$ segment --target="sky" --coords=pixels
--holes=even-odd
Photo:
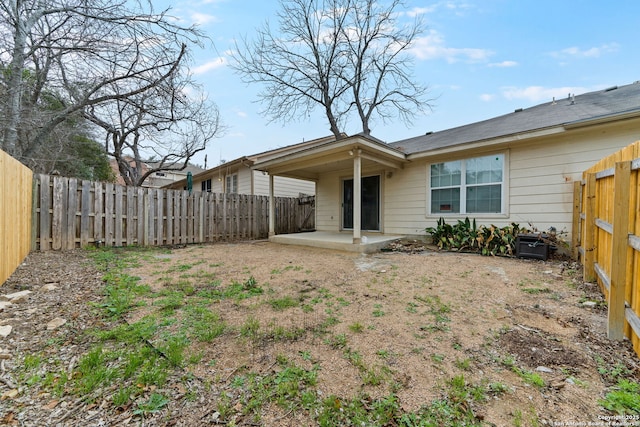
[[[415,119],[409,127],[399,120],[386,124],[378,122],[372,124],[372,135],[387,143],[488,119],[552,100],[614,86],[620,86],[640,80],[640,3],[636,0],[475,0],[428,1],[406,0],[404,9],[397,9],[407,18],[420,15],[427,27],[412,49],[415,80],[428,87],[432,110]],[[223,159],[227,161],[331,134],[326,118],[318,108],[311,116],[287,123],[272,122],[260,114],[262,106],[256,97],[262,87],[242,84],[241,77],[228,67],[233,41],[243,37],[253,38],[257,27],[268,21],[273,29],[279,26],[275,16],[281,4],[276,0],[153,0],[156,8],[171,7],[170,14],[184,24],[196,24],[213,41],[206,48],[194,50],[191,71],[210,99],[216,103],[227,128],[226,133],[193,160],[203,166],[205,153],[211,168]],[[359,121],[351,121],[345,130],[349,135],[361,131]]]

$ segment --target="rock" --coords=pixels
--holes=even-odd
[[[48,330],[54,330],[63,325],[67,322],[65,319],[61,318],[57,318],[53,319],[47,323],[46,328]]]
[[[0,301],[0,312],[4,311],[4,310],[14,304],[10,303],[12,302],[6,301]]]
[[[11,332],[12,330],[12,326],[8,325],[3,325],[5,326],[0,326],[0,337],[4,338],[8,336]]]
[[[19,393],[18,390],[19,389],[13,389],[4,393],[0,398],[0,400],[11,399],[17,397]]]
[[[542,366],[538,366],[535,370],[539,372],[550,373],[554,372],[553,371],[552,369]]]
[[[40,291],[52,291],[58,288],[57,283],[47,283],[40,288]]]
[[[32,292],[27,290],[23,291],[17,292],[16,293],[8,294],[0,296],[0,299],[11,302],[12,303],[17,303],[25,301],[27,298]]]
[[[589,308],[592,308],[596,306],[597,304],[596,302],[592,301],[586,301],[582,303],[582,306]]]
[[[12,358],[11,354],[10,354],[8,349],[6,349],[0,348],[0,360],[7,360]]]

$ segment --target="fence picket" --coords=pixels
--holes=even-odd
[[[135,245],[165,245],[227,241],[246,239],[265,239],[268,235],[268,197],[218,193],[206,193],[132,187],[43,175],[35,175],[34,180],[33,213],[35,225],[33,243],[34,250],[68,249],[95,244],[110,246]],[[309,205],[296,198],[276,198],[277,215],[285,218],[277,218],[276,234],[299,232],[303,221],[309,214]]]
[[[610,156],[603,159],[583,173],[583,183],[574,190],[581,193],[582,197],[581,203],[574,203],[576,209],[581,211],[573,215],[579,224],[573,232],[581,235],[576,240],[581,246],[578,251],[581,256],[586,281],[597,281],[607,301],[608,313],[607,331],[609,338],[619,340],[627,336],[633,344],[636,353],[640,355],[640,300],[640,251],[633,243],[640,235],[640,212],[637,208],[640,191],[638,184],[640,177],[640,161],[640,140]]]

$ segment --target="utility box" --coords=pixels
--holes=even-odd
[[[549,259],[550,245],[545,241],[546,235],[542,234],[519,234],[516,238],[516,256],[522,258],[527,258],[545,260]]]

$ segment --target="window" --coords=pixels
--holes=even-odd
[[[212,190],[212,180],[210,179],[208,179],[201,182],[201,191],[204,192],[211,192]]]
[[[493,155],[430,165],[430,189],[431,195],[430,214],[466,214],[489,213],[503,213],[502,205],[504,184],[504,154]]]
[[[156,172],[155,175],[159,177],[165,177],[166,175],[166,173],[162,172]]]
[[[230,175],[226,176],[226,193],[237,193],[238,191],[238,185],[237,174],[232,174],[234,175]]]

